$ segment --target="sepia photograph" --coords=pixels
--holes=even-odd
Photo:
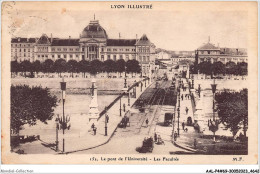
[[[19,2],[2,2],[2,140],[2,161],[7,164],[59,164],[66,163],[95,164],[99,163],[118,164],[156,164],[158,159],[158,164],[256,164],[258,156],[258,114],[257,25],[257,3],[251,2]]]

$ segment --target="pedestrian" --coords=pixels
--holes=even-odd
[[[148,127],[148,126],[149,121],[147,117],[146,122],[146,127]]]
[[[155,142],[157,142],[157,135],[155,131],[154,138]]]
[[[183,131],[185,127],[185,123],[183,121],[182,125]]]
[[[187,115],[189,110],[186,106],[185,112],[186,110],[186,115]]]
[[[174,135],[174,141],[178,140],[177,139],[177,132],[175,130]]]
[[[105,117],[106,123],[110,122],[109,121],[109,117],[107,113]]]
[[[123,110],[125,113],[125,108],[126,108],[125,104],[123,104]]]
[[[182,102],[183,100],[183,93],[181,96]]]
[[[96,135],[97,128],[95,126],[93,129],[94,135]]]
[[[93,131],[95,126],[94,124],[94,122],[91,127],[92,129]]]
[[[197,146],[197,141],[195,137],[194,142],[194,147],[196,150]]]
[[[187,96],[187,97],[189,101],[190,96],[189,93]]]

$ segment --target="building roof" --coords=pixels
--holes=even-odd
[[[81,38],[107,38],[107,35],[105,29],[100,25],[98,20],[93,20],[95,21],[90,21],[89,25],[87,27],[86,26],[82,32]]]
[[[11,39],[11,43],[35,43],[35,40],[37,39],[33,38],[24,38],[16,37],[18,38],[13,38]]]
[[[136,39],[107,39],[107,46],[135,46],[136,42]]]
[[[50,44],[53,46],[79,46],[79,39],[53,39],[52,43]]]
[[[37,41],[36,40],[37,44],[50,44],[50,40],[46,34],[43,34]]]
[[[150,41],[146,35],[147,34],[143,34],[143,36],[137,41],[136,45],[151,45],[151,42]]]
[[[220,48],[216,47],[216,46],[209,42],[199,47],[198,50],[220,50]]]

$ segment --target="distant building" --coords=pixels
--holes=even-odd
[[[26,60],[33,62],[37,60],[43,63],[46,59],[50,59],[54,61],[61,58],[67,61],[72,60],[80,61],[83,60],[87,60],[89,61],[97,59],[103,61],[110,59],[115,61],[121,59],[127,61],[131,59],[135,59],[139,61],[142,66],[142,70],[146,73],[150,65],[155,59],[155,46],[148,38],[144,33],[141,38],[137,39],[120,39],[120,35],[118,39],[109,39],[107,34],[104,28],[100,25],[98,20],[90,21],[89,25],[84,28],[79,38],[75,39],[70,37],[66,38],[55,38],[51,35],[49,38],[45,33],[39,38],[22,38],[18,37],[11,40],[11,54],[12,60],[16,60],[19,62]]]
[[[157,53],[156,54],[156,59],[170,59],[171,55],[168,53],[164,51],[162,51]]]
[[[175,56],[170,58],[172,62],[173,63],[177,63],[183,61],[195,62],[195,57],[193,56],[188,57],[186,56]]]
[[[204,61],[209,61],[212,63],[219,61],[225,64],[230,61],[232,61],[236,63],[241,62],[248,62],[248,57],[245,49],[241,49],[241,52],[239,49],[223,48],[218,47],[211,43],[210,42],[210,37],[207,43],[198,48],[195,52],[195,62],[199,64],[200,63]]]

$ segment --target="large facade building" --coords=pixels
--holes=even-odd
[[[209,61],[212,63],[219,61],[223,63],[224,64],[231,61],[236,63],[237,64],[239,62],[248,62],[248,57],[245,49],[235,49],[225,48],[221,48],[218,46],[213,45],[215,44],[210,43],[210,38],[207,43],[198,48],[195,52],[195,62],[199,64],[200,63],[204,61]]]
[[[91,61],[97,59],[103,61],[110,59],[115,61],[121,59],[127,60],[134,59],[138,60],[142,66],[143,72],[147,72],[151,62],[154,62],[155,58],[155,46],[148,38],[144,33],[141,38],[137,39],[121,39],[120,37],[117,39],[110,39],[107,34],[104,28],[100,25],[98,20],[94,20],[89,22],[88,26],[84,28],[78,39],[74,39],[70,37],[66,39],[56,38],[51,35],[49,38],[45,33],[39,38],[21,38],[17,37],[11,39],[11,54],[12,60],[16,60],[19,62],[26,60],[33,62],[37,60],[42,62],[48,59],[52,59],[54,61],[61,58],[67,61],[72,60],[80,61],[85,60]]]

